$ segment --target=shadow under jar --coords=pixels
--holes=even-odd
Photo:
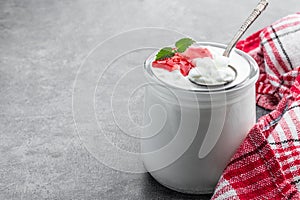
[[[155,58],[156,51],[145,61],[144,70],[147,82],[145,92],[144,129],[142,135],[141,144],[142,158],[146,169],[158,182],[167,187],[177,191],[185,193],[197,194],[212,193],[224,169],[256,120],[255,91],[255,83],[258,77],[259,71],[256,62],[247,54],[239,50],[234,49],[230,56],[230,65],[234,67],[237,72],[237,78],[232,82],[226,85],[216,87],[194,86],[185,88],[170,84],[157,77],[152,69],[152,63]],[[221,44],[205,42],[206,43],[197,43],[198,46],[206,47],[221,56],[226,46]]]

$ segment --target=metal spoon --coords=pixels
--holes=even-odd
[[[268,1],[266,0],[260,0],[260,1],[250,15],[243,24],[233,38],[229,43],[222,56],[229,57],[231,51],[241,37],[248,29],[252,24],[265,9],[268,5]]]
[[[246,20],[232,39],[228,44],[223,54],[224,57],[229,57],[230,54],[237,42],[241,37],[248,29],[252,24],[265,9],[268,5],[268,0],[260,0],[260,1],[250,15]],[[202,86],[214,87],[215,86],[225,85],[231,82],[236,79],[237,75],[237,72],[232,66],[228,65],[229,68],[234,71],[235,75],[235,77],[233,80],[225,82],[209,83],[204,82],[200,82],[198,78],[189,77],[189,80],[195,84]]]

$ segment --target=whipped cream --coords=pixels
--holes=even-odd
[[[164,69],[158,68],[153,68],[152,70],[157,77],[164,82],[170,85],[175,86],[180,88],[191,89],[192,89],[194,84],[186,77],[182,75],[179,69],[175,70],[170,72]]]
[[[206,84],[223,84],[231,82],[235,79],[236,74],[234,70],[232,68],[228,67],[229,63],[229,58],[227,57],[217,55],[212,58],[208,57],[202,58],[197,58],[192,61],[195,67],[191,69],[188,75],[189,79],[193,80],[195,82],[201,83],[205,85]]]

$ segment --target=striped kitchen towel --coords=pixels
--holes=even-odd
[[[261,30],[244,40],[240,41],[237,45],[238,48],[250,54],[258,63],[260,70],[260,75],[256,85],[256,99],[258,105],[272,111],[270,113],[260,118],[253,128],[251,129],[246,138],[230,161],[223,173],[216,188],[212,199],[300,199],[300,93],[300,12],[286,17]]]

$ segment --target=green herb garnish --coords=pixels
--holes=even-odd
[[[183,53],[186,49],[194,43],[196,42],[190,38],[183,38],[179,40],[175,43],[176,48],[166,47],[163,48],[157,53],[155,61],[156,60],[162,60],[164,59],[173,57],[177,52],[179,53]]]
[[[179,40],[175,43],[175,45],[177,48],[177,52],[182,53],[190,46],[194,43],[195,43],[195,41],[189,38],[183,38]]]
[[[165,47],[163,48],[158,52],[156,56],[156,60],[164,60],[162,59],[173,57],[175,54],[174,50],[170,47]]]

